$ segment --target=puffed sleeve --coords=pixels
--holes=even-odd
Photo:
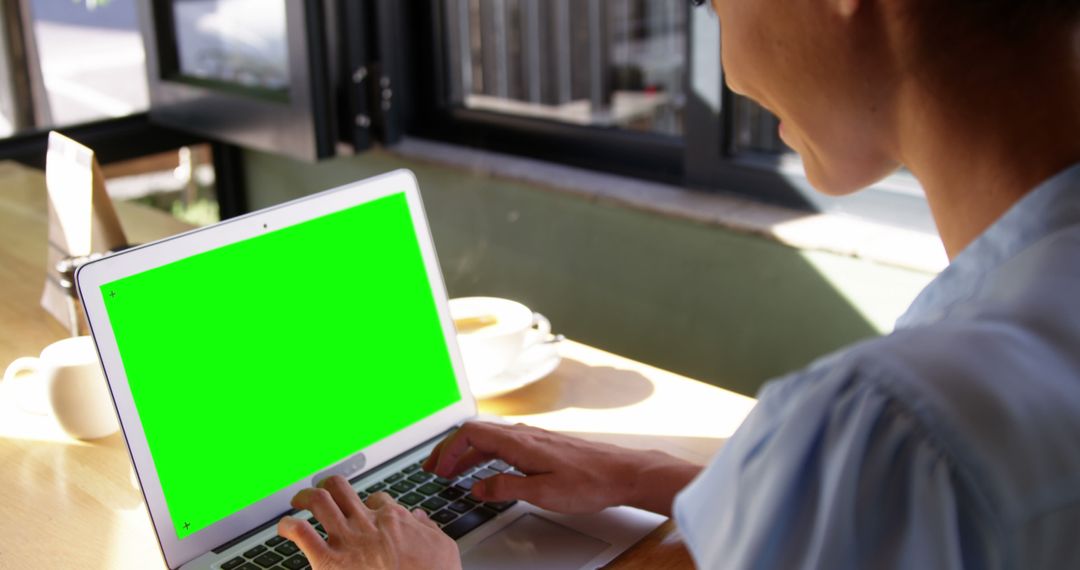
[[[675,499],[676,521],[697,564],[703,568],[763,569],[932,568],[937,569],[993,567],[993,546],[986,543],[968,503],[962,477],[957,476],[948,457],[908,402],[901,401],[867,376],[888,372],[835,359],[766,386],[750,416],[697,479]]]

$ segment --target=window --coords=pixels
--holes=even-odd
[[[103,162],[171,148],[165,133],[197,142],[207,137],[279,153],[296,143],[311,160],[336,155],[341,148],[363,150],[375,139],[391,145],[404,133],[700,189],[740,193],[795,207],[853,212],[927,229],[933,228],[920,188],[910,175],[900,174],[855,197],[834,201],[811,190],[799,160],[778,138],[776,118],[724,87],[718,19],[710,8],[693,8],[684,0],[282,0],[290,43],[302,47],[282,66],[281,49],[257,51],[259,73],[231,69],[236,56],[250,59],[250,50],[236,42],[176,58],[181,92],[191,92],[194,83],[254,87],[272,99],[286,95],[298,114],[312,119],[311,140],[281,135],[283,126],[300,124],[281,113],[281,104],[223,96],[192,104],[172,95],[154,98],[154,120],[195,135],[153,125],[145,113],[147,74],[165,60],[144,49],[135,26],[136,6],[168,8],[160,13],[187,17],[215,7],[248,5],[255,0],[153,0],[15,0],[0,4],[8,58],[0,58],[0,129],[20,133],[105,119],[104,126],[87,131],[109,139],[107,146],[79,139],[99,150]],[[244,211],[238,188],[219,195],[224,216]],[[299,97],[295,84],[283,91],[283,79],[312,72],[309,97]],[[26,145],[8,144],[0,156],[27,153]],[[240,151],[215,148],[214,157],[240,157]],[[263,22],[281,29],[280,9]],[[203,124],[191,120],[191,110],[208,111]],[[168,83],[159,72],[150,72],[150,83]],[[173,122],[165,122],[171,103],[179,110]],[[247,112],[255,122],[228,122]],[[179,47],[190,46],[193,37],[181,34]],[[123,129],[157,129],[152,136]],[[228,167],[237,182],[243,169]]]
[[[134,0],[83,0],[79,1],[31,0],[25,3],[27,10],[23,17],[30,22],[31,46],[36,52],[40,67],[40,91],[34,102],[37,126],[66,126],[105,118],[126,116],[146,110],[148,101],[142,42]]]
[[[681,1],[624,0],[615,2],[600,0],[442,0],[448,41],[448,65],[451,104],[468,108],[581,125],[601,126],[679,136],[683,130],[683,122],[686,34],[686,12]]]
[[[135,0],[17,0],[0,4],[0,110],[0,158],[44,168],[47,131],[56,129],[92,148],[103,165],[107,188],[116,200],[137,200],[163,209],[191,223],[210,223],[221,214],[234,215],[245,209],[237,178],[237,149],[218,144],[209,145],[197,137],[152,125],[147,117],[148,97],[143,42]]]
[[[735,152],[750,152],[781,155],[793,152],[779,137],[779,120],[766,110],[749,99],[736,95],[732,99],[734,109],[731,115],[733,123],[733,135],[731,144]]]
[[[910,175],[901,173],[856,196],[837,200],[820,195],[810,187],[799,159],[779,138],[777,119],[755,103],[731,92],[723,85],[718,20],[710,8],[691,8],[686,0],[437,0],[413,5],[435,32],[400,40],[416,45],[416,114],[407,129],[412,134],[704,189],[743,193],[757,198],[805,209],[847,212],[929,231],[934,228],[919,186]]]

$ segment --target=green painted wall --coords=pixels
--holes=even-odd
[[[885,332],[932,275],[820,252],[805,252],[765,239],[462,169],[408,159],[380,150],[356,157],[341,158],[312,165],[254,152],[245,155],[251,206],[259,208],[397,168],[410,168],[418,177],[450,296],[490,295],[514,298],[549,316],[555,329],[570,338],[753,396],[763,381],[797,368],[845,344]]]

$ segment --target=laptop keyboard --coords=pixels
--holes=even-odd
[[[422,461],[413,463],[356,493],[363,501],[376,492],[386,492],[408,509],[422,508],[446,534],[455,540],[465,535],[514,505],[517,501],[499,502],[481,502],[467,496],[475,482],[502,473],[521,475],[507,463],[496,459],[467,470],[455,479],[445,479],[421,470]],[[309,562],[294,543],[278,535],[221,564],[222,570],[302,570],[310,567]],[[309,521],[322,538],[327,539],[326,531],[314,516]]]

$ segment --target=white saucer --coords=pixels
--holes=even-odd
[[[557,342],[550,343],[539,343],[522,352],[516,361],[500,374],[489,378],[469,381],[471,389],[476,399],[485,399],[497,396],[519,389],[542,379],[555,370],[561,361]]]

